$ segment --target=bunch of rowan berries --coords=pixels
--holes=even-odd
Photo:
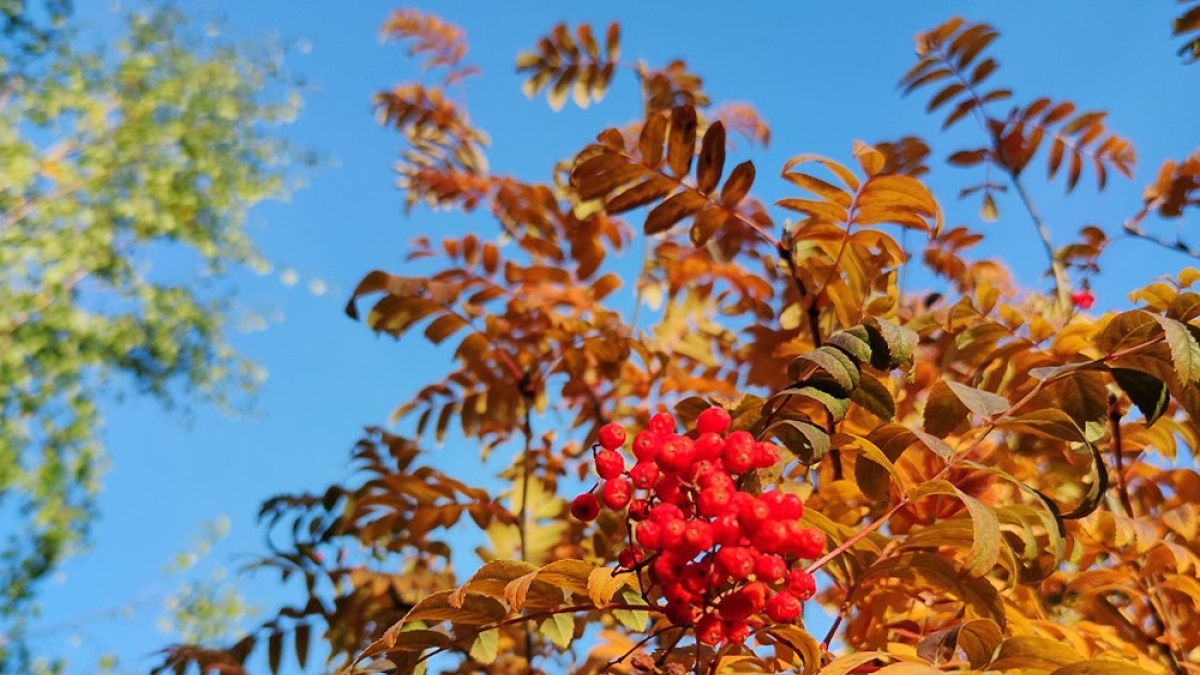
[[[772,623],[792,623],[801,615],[802,603],[815,593],[815,580],[798,562],[818,557],[825,546],[824,534],[799,523],[804,508],[799,496],[772,489],[756,495],[742,487],[751,471],[772,467],[779,459],[779,448],[740,430],[729,432],[732,421],[728,411],[713,406],[698,415],[694,437],[675,433],[675,419],[664,412],[652,416],[648,428],[634,435],[631,449],[636,461],[629,469],[621,449],[627,441],[625,429],[614,423],[601,427],[593,464],[603,482],[574,500],[570,512],[581,521],[595,520],[603,506],[626,514],[633,542],[618,555],[621,568],[645,571],[665,600],[664,615],[675,624],[694,627],[698,642],[713,645],[745,642],[752,627],[764,626],[763,615]]]

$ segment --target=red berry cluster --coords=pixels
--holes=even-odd
[[[676,625],[694,625],[697,639],[704,644],[743,643],[752,628],[763,625],[762,615],[774,623],[794,622],[801,614],[802,603],[815,593],[815,579],[798,564],[800,560],[818,558],[825,544],[822,532],[799,524],[804,507],[798,496],[770,489],[757,496],[740,488],[740,479],[751,471],[772,466],[780,459],[775,445],[759,441],[743,430],[727,433],[733,420],[723,408],[712,407],[698,415],[695,438],[674,433],[675,419],[663,412],[652,417],[647,429],[635,435],[631,449],[637,461],[628,471],[620,449],[626,442],[626,430],[614,423],[600,429],[595,468],[603,482],[594,490],[578,496],[571,505],[572,515],[585,522],[596,518],[602,506],[626,513],[636,543],[622,550],[618,563],[625,569],[647,569],[650,580],[666,600],[665,615]]]

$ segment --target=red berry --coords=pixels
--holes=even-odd
[[[632,497],[632,487],[627,479],[621,477],[606,481],[601,488],[601,499],[607,507],[613,510],[622,510],[629,504]]]
[[[736,580],[743,580],[747,578],[753,573],[754,565],[754,557],[747,548],[735,546],[724,546],[716,552],[716,563],[726,574]]]
[[[752,537],[753,544],[761,551],[768,553],[786,553],[790,547],[789,537],[790,531],[787,522],[776,520],[766,520]]]
[[[732,513],[726,513],[715,518],[712,524],[715,543],[722,546],[736,546],[741,539],[741,530],[736,515]]]
[[[786,623],[794,621],[800,614],[802,610],[802,603],[799,598],[787,591],[782,591],[771,597],[766,606],[766,613],[771,620],[777,623]]]
[[[732,433],[726,440],[723,458],[726,467],[734,473],[744,473],[754,467],[755,442],[753,436],[747,432],[738,430]]]
[[[685,568],[681,580],[681,584],[688,590],[697,595],[704,595],[710,588],[709,576],[711,572],[711,565],[702,561],[701,563],[690,563]]]
[[[616,423],[608,423],[600,428],[598,436],[600,445],[606,449],[612,450],[620,447],[625,444],[626,436],[625,428]]]
[[[608,479],[613,479],[620,475],[624,472],[625,464],[624,459],[619,452],[609,449],[598,452],[595,458],[595,465],[597,473],[601,478]]]
[[[798,495],[772,490],[762,494],[760,498],[768,505],[772,518],[787,521],[799,519],[803,513],[803,505]]]
[[[1081,309],[1086,310],[1091,308],[1095,302],[1095,298],[1088,289],[1084,289],[1071,295],[1074,306]]]
[[[665,585],[672,585],[677,584],[683,576],[687,561],[677,556],[671,551],[661,551],[650,566],[658,580]]]
[[[635,437],[632,446],[634,456],[640,461],[652,462],[656,459],[662,440],[659,435],[651,431],[641,431]]]
[[[782,580],[788,572],[786,563],[783,558],[777,555],[769,554],[761,554],[755,559],[754,570],[755,577],[760,581],[771,583],[775,583]]]
[[[662,529],[660,525],[652,521],[645,521],[638,524],[635,534],[636,541],[642,546],[648,549],[658,549],[661,545],[661,541]]]
[[[678,550],[682,545],[684,541],[684,535],[686,528],[686,522],[681,519],[674,519],[662,523],[662,534],[661,539],[663,548],[671,550]]]
[[[634,486],[638,489],[642,489],[647,490],[652,488],[659,478],[660,472],[658,465],[650,461],[638,461],[630,471],[630,478]]]
[[[825,536],[821,531],[815,528],[802,528],[799,535],[793,545],[793,550],[799,557],[807,559],[814,559],[819,557],[825,546]]]
[[[749,627],[745,622],[739,621],[727,621],[725,624],[725,635],[726,641],[732,644],[743,644],[749,636]]]
[[[724,440],[720,435],[713,433],[704,433],[699,436],[695,442],[696,454],[698,460],[705,460],[714,461],[720,458],[724,449],[725,444]]]
[[[721,488],[707,488],[700,491],[697,498],[697,508],[700,514],[709,517],[715,517],[726,511],[729,506],[731,499],[733,493],[730,490]]]
[[[648,429],[661,435],[671,434],[675,428],[675,420],[669,413],[658,413],[651,417],[648,423]]]
[[[630,546],[626,546],[620,553],[618,557],[618,563],[620,567],[627,570],[631,570],[644,561],[645,557],[644,551],[640,549]]]
[[[736,491],[736,484],[732,477],[727,473],[721,465],[718,463],[713,465],[711,470],[697,476],[697,485],[703,489],[722,489],[730,492],[731,494]]]
[[[707,522],[702,520],[694,520],[687,522],[683,533],[684,541],[688,548],[696,553],[707,550],[713,547],[714,543],[714,539],[711,525]]]
[[[769,507],[759,499],[747,494],[748,498],[736,499],[733,504],[737,511],[739,523],[747,534],[754,535],[770,517]]]
[[[669,503],[660,503],[651,508],[650,516],[652,520],[660,525],[672,520],[683,520],[684,516],[683,511],[676,505]]]
[[[690,501],[689,497],[684,485],[676,475],[662,475],[655,485],[655,492],[659,499],[668,504],[681,505]]]
[[[696,624],[696,638],[700,643],[714,646],[720,643],[725,637],[724,623],[716,613],[709,613],[702,617]]]
[[[786,590],[801,600],[806,600],[812,597],[816,591],[816,587],[815,580],[812,575],[802,569],[794,569],[788,573],[785,579]]]
[[[695,612],[695,608],[692,604],[685,602],[669,602],[665,610],[665,614],[670,621],[677,625],[688,625],[694,622],[696,617]]]
[[[780,459],[778,448],[774,445],[770,443],[757,443],[754,447],[752,458],[754,468],[764,469],[774,466]]]
[[[600,505],[596,496],[591,493],[585,493],[576,497],[572,502],[570,509],[573,516],[579,520],[585,522],[589,522],[595,519],[599,515],[600,509]]]
[[[743,621],[755,613],[752,597],[743,588],[727,595],[719,602],[718,607],[721,617],[728,621]]]
[[[715,406],[707,409],[701,412],[697,419],[696,426],[697,431],[702,434],[708,433],[723,434],[728,430],[732,423],[732,419],[729,413],[725,409]]]
[[[684,436],[672,436],[664,441],[659,451],[657,460],[660,466],[664,469],[677,472],[687,469],[693,462],[695,458],[695,451],[692,440]]]
[[[630,520],[635,522],[643,520],[649,516],[649,512],[650,506],[648,501],[644,499],[632,499],[629,505],[628,513]]]

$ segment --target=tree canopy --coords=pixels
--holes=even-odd
[[[255,52],[216,39],[201,43],[183,13],[169,7],[129,12],[126,35],[110,50],[87,50],[68,43],[44,56],[35,68],[0,71],[0,505],[6,518],[0,550],[0,622],[7,636],[0,641],[0,666],[17,657],[22,625],[31,608],[36,582],[84,544],[105,460],[100,437],[100,396],[131,390],[169,402],[201,398],[225,405],[239,388],[253,389],[257,376],[254,366],[234,353],[226,338],[231,299],[216,281],[229,270],[262,262],[246,227],[246,210],[265,199],[283,196],[291,160],[301,159],[271,129],[293,117],[299,106],[280,63],[281,50],[264,47]],[[23,3],[4,4],[10,27],[27,14]],[[272,85],[284,94],[273,100],[263,94]]]

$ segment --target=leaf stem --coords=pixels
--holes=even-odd
[[[1017,172],[1009,170],[1009,175],[1014,186],[1033,222],[1046,253],[1050,260],[1051,268],[1055,283],[1056,295],[1061,308],[1065,311],[1070,307],[1070,299],[1069,295],[1070,283],[1065,267],[1055,254],[1049,230],[1021,181]]]

